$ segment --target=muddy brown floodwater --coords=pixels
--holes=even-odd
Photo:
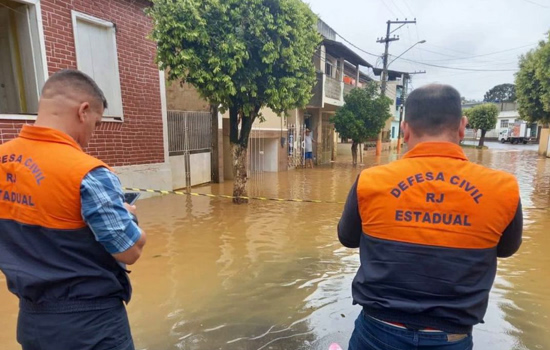
[[[341,247],[336,237],[336,225],[343,206],[338,204],[286,203],[257,201],[241,206],[232,205],[229,200],[168,195],[139,201],[140,222],[148,233],[148,243],[143,257],[132,269],[134,296],[128,308],[137,349],[160,350],[176,349],[203,350],[226,349],[313,349],[326,350],[331,342],[339,342],[345,349],[359,308],[351,305],[351,282],[359,264],[358,251]],[[475,349],[550,349],[550,159],[539,158],[536,152],[510,148],[483,151],[466,150],[471,161],[515,174],[520,181],[522,200],[525,207],[525,221],[524,242],[520,252],[512,258],[500,261],[497,278],[491,296],[485,324],[477,326],[474,333]],[[341,162],[329,167],[252,176],[250,190],[251,195],[343,201],[359,170],[346,163],[347,158],[340,157]],[[17,299],[8,293],[1,274],[0,304],[0,349],[5,350],[19,349],[15,341]],[[231,194],[231,183],[200,188],[201,193]],[[366,157],[366,166],[389,162],[397,155],[384,155],[378,161],[373,157]]]

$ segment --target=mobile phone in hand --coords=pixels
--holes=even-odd
[[[124,198],[125,202],[131,205],[133,205],[137,200],[140,197],[141,193],[137,192],[125,192],[124,194]]]

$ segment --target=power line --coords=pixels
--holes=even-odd
[[[374,54],[362,49],[351,42],[341,35],[335,32],[337,36],[338,36],[343,40],[358,50],[366,54],[376,57],[380,57],[380,55]]]
[[[408,61],[427,66],[438,68],[456,70],[465,71],[469,71],[490,72],[514,72],[519,70],[517,69],[478,69],[472,68],[452,67],[444,66],[420,62],[414,60],[410,60],[405,58],[400,58],[403,60]]]
[[[530,44],[529,44],[513,48],[489,53],[477,55],[466,57],[461,57],[453,56],[425,49],[419,48],[421,50],[450,57],[454,57],[455,60],[463,60],[489,56],[498,54],[506,52],[514,51],[519,49],[534,46],[538,44],[536,43],[532,43]]]
[[[424,65],[438,68],[465,71],[469,71],[490,72],[490,71],[497,72],[516,71],[519,69],[479,69],[475,68],[453,67],[445,66],[411,60],[402,57],[402,60],[408,61]],[[528,47],[536,44],[528,44],[530,45],[525,45],[518,47],[491,53],[484,54],[460,58],[463,59],[469,59],[488,56],[505,52],[513,51],[518,49]]]
[[[409,45],[414,45],[413,40],[414,40],[410,30],[410,25],[407,25],[407,30],[409,42]],[[414,57],[416,60],[423,61],[422,57],[420,56],[419,55],[419,51],[414,50]],[[409,64],[412,68],[413,66],[413,70],[416,69],[416,66],[409,62]],[[420,40],[418,37],[417,42],[421,41]],[[418,31],[417,33],[417,38],[418,36]]]
[[[471,63],[490,64],[508,64],[517,63],[517,57],[512,60],[510,58],[502,56],[504,57],[484,59],[475,58],[471,60]],[[447,55],[446,55],[445,56],[450,58],[432,59],[427,60],[423,59],[418,61],[440,64],[443,63],[451,63],[463,60],[465,58]],[[418,52],[422,51],[431,53],[439,55],[444,55],[438,52],[425,49],[418,48]],[[468,64],[470,62],[463,62]]]
[[[402,60],[414,63],[437,68],[455,70],[463,71],[480,72],[514,72],[518,69],[479,69],[475,68],[453,67],[446,66],[434,64],[423,62],[416,60],[412,60],[404,58],[401,58]],[[513,51],[519,49],[536,45],[537,44],[530,44],[505,50],[478,55],[467,57],[461,57],[456,59],[469,59],[488,56],[506,52]],[[344,41],[359,51],[371,56],[378,58],[380,58],[380,56],[367,51],[361,48],[350,41],[337,32],[334,33]],[[441,48],[460,53],[465,53],[459,51],[447,48],[441,47]],[[451,55],[441,54],[444,55],[449,56]],[[431,46],[439,47],[435,45]]]
[[[531,0],[522,0],[524,1],[535,5],[543,8],[550,9],[550,7],[548,6],[543,5]]]
[[[403,1],[408,9],[411,15],[414,15],[412,16],[416,17],[413,12],[409,5],[407,0],[403,0]]]
[[[386,4],[385,0],[380,0],[383,5],[391,12],[394,17],[398,17],[394,11]]]
[[[438,75],[437,78],[440,79],[446,79],[454,77],[459,77],[473,75],[477,75],[478,77],[482,77],[491,76],[502,73],[503,72],[487,72],[470,71],[466,72],[457,72],[459,73],[454,72],[451,74],[446,74]]]
[[[436,45],[432,43],[430,43],[431,46],[442,49],[448,51],[450,51],[465,55],[467,55],[471,54],[470,52],[466,52],[457,50],[450,48],[442,46]]]
[[[485,72],[494,71],[496,72],[517,71],[517,69],[479,69],[471,68],[451,67],[432,64],[413,60],[411,60],[404,58],[400,58],[403,60],[423,65],[437,68],[457,70],[466,71],[476,71]],[[491,53],[473,56],[469,57],[469,59],[478,57],[482,57],[496,54],[511,51],[530,46],[532,46],[535,44],[529,44],[514,48]],[[378,58],[381,55],[376,55],[364,50],[351,42],[338,33],[335,34],[337,35],[349,44],[360,51],[367,54]]]
[[[408,17],[406,15],[401,9],[394,1],[395,0],[390,0],[392,3],[397,9],[404,17]]]

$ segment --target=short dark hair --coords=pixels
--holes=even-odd
[[[414,90],[407,99],[405,107],[406,108],[405,121],[410,125],[411,129],[416,135],[421,136],[428,135],[433,136],[448,131],[458,130],[462,119],[461,95],[456,89],[448,85],[432,84]]]
[[[78,70],[70,69],[64,69],[53,74],[46,82],[42,90],[42,97],[50,98],[56,95],[76,91],[76,92],[85,94],[94,99],[106,109],[108,104],[103,92],[92,78],[86,74]]]

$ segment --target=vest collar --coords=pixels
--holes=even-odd
[[[453,143],[447,142],[422,142],[417,145],[411,150],[406,153],[403,158],[433,157],[453,158],[466,161],[468,160],[462,149],[459,145]]]
[[[24,125],[19,135],[19,137],[26,139],[45,142],[49,142],[65,144],[82,151],[82,149],[74,139],[68,135],[58,130],[50,128],[31,125]]]

